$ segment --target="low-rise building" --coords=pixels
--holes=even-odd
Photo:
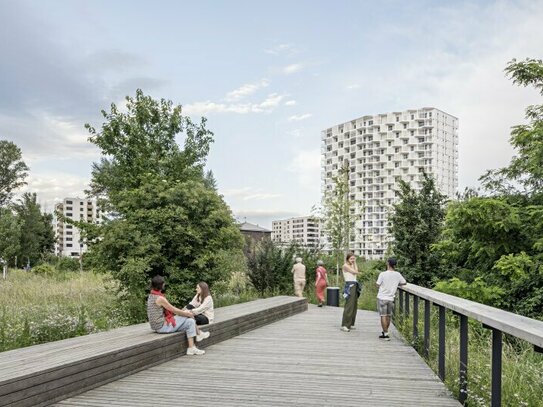
[[[324,244],[323,231],[319,219],[311,216],[307,216],[303,217],[296,217],[282,220],[272,221],[272,242],[282,245],[287,245],[293,242],[295,242],[305,247],[313,249],[322,249]]]

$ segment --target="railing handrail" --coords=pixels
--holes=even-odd
[[[461,314],[478,321],[485,325],[524,340],[540,348],[543,348],[543,322],[479,303],[474,301],[464,299],[412,284],[408,284],[400,287],[404,291]]]

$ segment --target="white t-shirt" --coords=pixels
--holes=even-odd
[[[404,278],[399,272],[390,270],[388,271],[380,272],[376,284],[379,285],[379,290],[377,296],[379,300],[393,301],[398,287],[400,284],[404,284],[407,282]]]

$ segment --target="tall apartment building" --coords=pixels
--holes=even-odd
[[[388,229],[388,217],[392,205],[397,202],[397,181],[402,179],[410,183],[413,188],[420,188],[423,171],[433,176],[440,191],[448,197],[454,197],[458,186],[458,118],[434,108],[416,109],[361,117],[329,128],[321,132],[322,151],[321,149],[322,193],[333,188],[333,178],[345,162],[350,167],[350,199],[360,200],[362,204],[362,212],[359,220],[355,221],[355,239],[349,243],[351,250],[356,254],[372,259],[383,258],[391,238]]]
[[[320,248],[323,243],[322,229],[319,220],[313,217],[307,216],[305,217],[296,217],[283,220],[272,221],[272,241],[279,244],[288,244],[293,241],[295,241],[307,248]]]
[[[62,202],[55,205],[54,227],[56,235],[55,254],[59,256],[78,257],[87,250],[86,242],[82,239],[79,229],[72,225],[67,223],[58,217],[57,213],[75,221],[84,221],[94,223],[100,223],[101,219],[100,211],[96,204],[96,201],[91,199],[65,198]]]

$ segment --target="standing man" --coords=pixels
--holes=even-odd
[[[361,291],[361,286],[356,279],[359,272],[357,267],[356,258],[353,253],[347,253],[345,263],[342,268],[345,283],[343,295],[345,299],[344,311],[343,313],[341,331],[348,332],[352,329],[354,329],[358,306],[358,301]]]
[[[388,331],[394,307],[394,299],[398,286],[402,286],[407,284],[403,276],[398,272],[395,269],[397,262],[395,258],[389,258],[387,261],[387,271],[381,272],[378,277],[376,284],[379,289],[377,296],[378,306],[382,330],[382,334],[378,337],[389,342],[390,339]]]
[[[306,281],[306,267],[302,263],[302,258],[298,256],[295,260],[296,262],[293,267],[291,271],[293,273],[294,287],[295,295],[299,297],[303,297],[303,292],[305,287]]]

